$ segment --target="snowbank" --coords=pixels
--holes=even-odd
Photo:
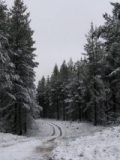
[[[29,138],[22,136],[22,137],[10,134],[0,133],[0,160],[29,160],[33,158],[34,157],[39,158],[36,156],[40,156],[36,154],[35,149],[38,146],[42,145],[40,140],[39,139]]]
[[[66,139],[62,140],[61,145],[59,141],[59,145],[60,144],[54,151],[52,157],[56,160],[119,160],[120,158],[120,127],[112,127],[112,128],[102,131],[102,130],[98,132],[93,135],[81,137],[76,139]]]

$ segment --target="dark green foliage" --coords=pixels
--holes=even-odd
[[[42,115],[42,117],[46,117],[46,113],[47,113],[46,109],[45,100],[45,86],[46,84],[44,76],[41,80],[42,81],[39,81],[37,89],[37,100],[39,105],[43,107],[43,112],[41,113]]]
[[[35,87],[34,86],[34,78],[35,74],[33,69],[38,65],[34,61],[34,57],[35,57],[34,53],[33,53],[35,49],[33,47],[34,42],[32,38],[33,32],[30,27],[29,13],[26,12],[27,9],[22,0],[15,0],[14,5],[10,12],[9,23],[10,21],[9,28],[9,32],[10,36],[9,40],[11,49],[15,52],[15,54],[12,60],[15,65],[15,72],[18,76],[19,74],[19,79],[14,81],[14,92],[16,99],[15,106],[15,111],[14,116],[15,114],[14,120],[16,124],[15,125],[15,130],[18,134],[22,134],[26,132],[27,124],[27,116],[32,109],[32,107],[36,107],[35,106],[34,91]]]
[[[13,123],[12,118],[13,113],[13,109],[12,107],[16,98],[15,97],[12,92],[13,84],[13,79],[15,79],[17,77],[14,72],[14,69],[15,67],[12,61],[11,62],[11,58],[14,54],[9,46],[8,37],[8,11],[6,6],[4,2],[2,1],[0,1],[0,126],[1,130],[6,132],[11,130],[11,127]]]
[[[0,1],[0,42],[1,40],[0,47],[0,116],[1,122],[4,126],[3,127],[3,131],[16,133],[20,135],[26,133],[27,129],[28,118],[31,114],[37,107],[35,100],[35,90],[34,81],[35,75],[34,68],[37,64],[34,60],[35,56],[33,52],[35,50],[33,46],[34,42],[32,38],[33,32],[30,27],[29,13],[27,13],[27,9],[22,0],[15,0],[12,9],[8,12],[7,8],[4,2]]]

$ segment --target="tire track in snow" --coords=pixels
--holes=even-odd
[[[53,130],[53,134],[52,132],[51,136],[55,136],[55,127],[53,125],[49,124],[52,128]]]
[[[62,136],[62,131],[61,127],[53,123],[49,123],[51,124],[56,127],[57,127],[57,128],[59,131],[59,136],[57,138]]]
[[[57,138],[62,137],[62,131],[61,127],[51,122],[49,123],[48,124],[52,127],[53,131],[53,132],[50,139],[43,143],[42,146],[40,146],[36,147],[36,149],[37,153],[41,153],[42,155],[41,160],[50,160],[51,159],[51,155],[52,151],[56,148],[57,145],[55,141]]]

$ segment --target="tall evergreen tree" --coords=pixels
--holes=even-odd
[[[30,115],[31,110],[32,112],[32,107],[35,107],[36,103],[35,104],[34,93],[34,80],[35,74],[33,69],[37,66],[37,64],[34,60],[35,56],[33,52],[34,52],[35,48],[33,47],[34,43],[33,39],[32,38],[33,32],[30,27],[29,13],[27,13],[27,9],[22,0],[15,0],[14,5],[11,10],[10,13],[10,21],[9,32],[10,36],[9,40],[11,47],[15,54],[13,58],[13,62],[15,65],[15,72],[19,77],[19,79],[14,81],[14,94],[16,98],[14,118],[14,122],[15,124],[14,128],[14,132],[18,134],[23,134],[27,129],[27,115]]]
[[[61,101],[62,113],[63,120],[66,120],[66,108],[65,101],[67,93],[66,83],[67,84],[68,83],[69,75],[68,67],[65,60],[64,62],[63,60],[63,62],[60,68],[60,74],[61,88],[60,86],[61,90],[60,95],[61,99],[60,97]]]
[[[3,126],[0,126],[1,129],[3,129],[3,131],[10,132],[12,131],[12,127],[13,121],[12,122],[13,110],[12,106],[14,103],[15,98],[14,95],[12,93],[13,84],[12,83],[13,79],[15,79],[14,70],[14,65],[11,60],[12,55],[13,57],[13,53],[10,49],[9,43],[8,40],[9,35],[8,34],[8,12],[7,7],[3,1],[1,0],[0,3],[0,122],[1,122],[0,124],[3,124]]]
[[[43,78],[39,81],[37,89],[37,98],[38,104],[42,107],[42,111],[41,116],[44,118],[48,117],[46,115],[47,112],[45,104],[45,92],[46,82],[44,77],[41,77]]]
[[[105,62],[104,68],[106,76],[105,81],[106,79],[106,85],[108,86],[107,99],[108,103],[106,104],[107,106],[107,111],[106,109],[107,114],[109,117],[109,119],[116,121],[116,120],[120,115],[119,105],[120,103],[119,97],[120,93],[120,82],[119,84],[120,78],[120,39],[120,4],[118,3],[111,3],[111,4],[113,7],[112,15],[104,14],[105,24],[99,28],[100,37],[105,41],[104,47],[105,46]]]
[[[51,92],[51,87],[49,75],[46,80],[45,93],[45,98],[44,96],[45,103],[46,113],[46,117],[49,118],[51,117],[50,106],[51,108],[50,104]]]
[[[104,106],[104,95],[105,97],[104,88],[104,84],[101,75],[101,61],[103,53],[103,51],[101,47],[101,43],[99,42],[97,37],[96,37],[94,28],[92,23],[90,31],[87,37],[87,44],[85,45],[85,49],[87,54],[88,60],[88,65],[87,63],[88,69],[88,76],[89,86],[90,100],[87,105],[89,108],[90,106],[91,111],[93,111],[93,120],[95,126],[99,122],[103,120],[99,118],[99,114],[101,114],[100,112],[100,108],[105,107]],[[104,109],[101,111],[103,115],[105,114],[104,111],[106,109],[102,108]],[[101,106],[102,104],[102,107]]]
[[[60,89],[59,91],[60,87],[59,72],[58,66],[56,65],[55,65],[52,76],[51,77],[51,99],[50,97],[51,101],[51,106],[53,111],[54,109],[53,113],[54,111],[55,113],[54,117],[58,119],[59,121],[60,117],[60,102],[59,104],[60,98],[59,100],[60,96]]]

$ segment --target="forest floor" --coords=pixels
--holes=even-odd
[[[10,134],[0,133],[0,160],[119,160],[120,158],[120,126],[114,127],[108,127],[106,128],[98,126],[99,127],[95,127],[92,125],[87,123],[67,122],[51,120],[45,120],[39,119],[34,122],[34,123],[32,127],[29,131],[27,136],[18,136]]]

